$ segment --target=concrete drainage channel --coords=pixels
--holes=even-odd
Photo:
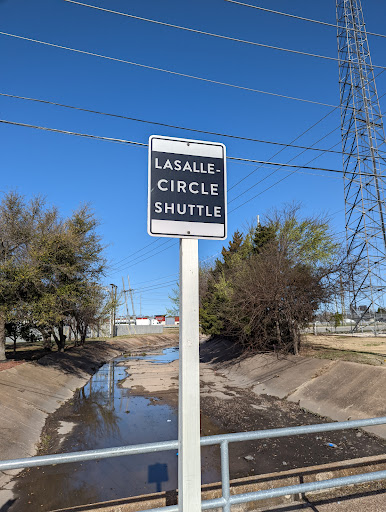
[[[133,356],[129,354],[119,357],[102,366],[83,388],[49,419],[40,444],[44,451],[51,453],[56,451],[65,452],[144,443],[169,440],[177,437],[177,410],[173,405],[154,396],[141,396],[130,387],[130,367],[145,363],[153,366],[155,375],[159,374],[161,366],[167,365],[178,358],[178,348],[167,348],[155,353],[141,353]],[[174,490],[177,486],[177,449],[175,451],[119,458],[119,461],[112,459],[31,468],[26,470],[16,480],[14,491],[16,500],[7,510],[21,512],[45,511],[85,504],[127,496],[135,496],[165,490]],[[208,481],[220,480],[220,471],[210,464],[213,448],[207,448],[207,462],[203,477]],[[141,389],[141,383],[137,377],[136,383]],[[56,445],[52,446],[52,440],[56,436]],[[68,419],[67,410],[72,410]],[[148,375],[143,378],[148,381]]]
[[[73,431],[63,436],[62,441],[53,451],[72,452],[177,439],[176,392],[176,375],[178,350],[167,348],[163,353],[121,357],[104,366],[66,406],[71,414],[58,414],[57,425],[65,418],[65,424],[75,423]],[[86,504],[95,503],[94,510],[141,510],[174,505],[176,498],[174,491],[177,485],[177,458],[175,447],[172,451],[52,466],[42,466],[25,471],[16,484],[17,499],[9,511],[62,510],[92,510],[93,506]],[[361,454],[341,449],[344,443],[349,449],[355,443],[363,446],[362,454],[367,451],[379,456],[314,466],[299,470],[303,460],[295,458],[300,445],[305,452],[311,445],[306,444],[307,436],[298,437],[293,445],[293,466],[289,462],[292,455],[285,454],[287,470],[276,470],[281,466],[265,465],[268,459],[283,453],[283,446],[292,444],[295,436],[283,439],[281,446],[270,445],[275,439],[260,441],[255,453],[253,443],[230,443],[235,446],[246,445],[248,451],[231,449],[231,475],[234,493],[254,492],[263,488],[290,485],[384,469],[385,444],[365,434],[345,431],[340,439],[337,432],[313,437],[310,442],[318,445],[317,450],[325,451],[330,459],[348,458],[350,454]],[[217,411],[219,404],[218,396],[223,395],[222,404],[240,414],[235,407],[236,402],[245,402],[249,397],[244,390],[231,390],[223,384],[222,388],[211,389],[214,372],[204,365],[203,376],[203,410],[202,421],[203,435],[230,432],[215,417],[214,410],[206,407],[212,401]],[[203,448],[203,482],[205,482],[203,499],[217,499],[221,494],[221,476],[218,445]],[[319,423],[320,418],[303,415],[295,417],[295,404],[288,410],[283,412],[282,424]],[[277,401],[271,403],[271,410],[265,411],[268,399],[254,395],[252,399],[255,412],[272,416],[275,410],[285,405]],[[277,497],[268,503],[294,503],[299,496]],[[262,416],[260,428],[270,428],[266,418]],[[160,385],[166,382],[164,393],[159,393]],[[237,475],[250,475],[244,478],[237,478]],[[220,407],[220,416],[226,417]],[[245,423],[246,429],[252,429]]]

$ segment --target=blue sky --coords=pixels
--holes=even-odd
[[[290,142],[326,115],[331,108],[266,95],[190,79],[0,35],[1,93],[32,97],[110,113],[198,129],[286,143]],[[48,203],[57,205],[63,215],[68,215],[83,202],[90,202],[101,222],[100,231],[107,246],[106,255],[113,266],[105,281],[120,286],[128,271],[137,299],[142,290],[142,314],[161,314],[169,304],[168,295],[179,264],[177,240],[154,240],[146,234],[147,188],[147,150],[142,148],[1,124],[1,191],[16,190],[28,198],[39,193],[46,196]],[[209,37],[124,17],[57,0],[0,0],[0,31],[214,80],[335,105],[339,104],[338,63]],[[337,57],[336,29],[256,10],[220,0],[181,2],[174,0],[146,0],[131,2],[124,0],[89,0],[90,4],[138,16],[271,45]],[[291,201],[302,201],[304,214],[337,213],[333,218],[334,229],[339,233],[344,229],[343,181],[337,176],[315,171],[294,174],[277,184],[288,172],[270,167],[262,167],[235,187],[230,188],[258,166],[228,162],[229,201],[244,193],[229,204],[228,230],[230,235],[237,229],[242,229],[269,209]],[[228,155],[250,159],[288,162],[305,165],[320,153],[287,148],[275,156],[281,147],[162,127],[15,99],[0,97],[0,119],[146,143],[152,134],[218,141],[226,144]],[[331,0],[320,2],[277,0],[249,0],[250,4],[335,23],[335,2]],[[323,137],[316,147],[340,149],[340,113],[336,110],[296,142],[309,147]],[[373,0],[363,0],[363,7],[368,31],[384,33],[386,4]],[[385,66],[386,39],[369,36],[373,62]],[[341,170],[341,155],[325,153],[308,165]],[[223,243],[219,241],[199,241],[200,260],[207,259],[220,251]],[[385,72],[377,81],[379,96],[386,92]],[[231,213],[234,208],[260,193],[257,197]],[[385,96],[380,107],[386,108]]]

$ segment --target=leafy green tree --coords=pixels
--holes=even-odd
[[[92,212],[88,206],[84,206],[73,214],[67,221],[57,221],[54,229],[48,232],[44,231],[34,239],[34,244],[31,251],[34,264],[38,270],[38,284],[39,294],[33,304],[33,315],[36,319],[38,325],[45,329],[49,327],[60,352],[65,348],[66,337],[64,333],[68,318],[75,318],[81,332],[81,340],[84,340],[88,325],[93,321],[92,312],[98,317],[98,312],[102,309],[103,295],[100,291],[98,280],[103,274],[105,267],[105,261],[102,255],[103,249],[100,238],[96,232],[97,222]]]
[[[16,354],[17,342],[20,338],[21,339],[27,342],[34,343],[40,341],[41,337],[35,333],[29,324],[21,321],[13,320],[5,323],[6,336],[10,338],[13,342],[13,350]]]
[[[82,286],[79,286],[77,302],[74,308],[73,314],[76,326],[76,332],[79,337],[77,344],[84,345],[87,333],[89,327],[93,328],[97,328],[109,318],[112,305],[111,304],[111,295],[106,293],[103,287],[101,287],[97,282],[84,282]],[[112,306],[116,308],[117,304]]]
[[[180,296],[179,283],[177,283],[177,287],[172,289],[171,293],[168,296],[172,304],[170,308],[166,308],[167,315],[172,316],[177,316],[179,315],[180,303]]]
[[[237,230],[229,243],[227,248],[224,247],[221,252],[223,260],[217,259],[213,271],[206,269],[207,277],[207,283],[200,293],[200,322],[202,330],[208,334],[214,335],[219,334],[228,330],[230,325],[226,308],[232,294],[232,276],[235,269],[242,265],[242,262],[248,258],[252,248],[249,234],[245,237],[241,232]]]
[[[338,312],[337,312],[333,314],[334,326],[337,327],[341,325],[343,325],[343,314]]]
[[[83,206],[67,219],[61,219],[56,208],[47,208],[43,200],[36,198],[28,202],[21,196],[12,192],[5,195],[0,205],[0,360],[5,360],[5,323],[12,320],[12,316],[17,311],[21,321],[35,327],[42,333],[44,344],[49,349],[51,336],[54,337],[60,351],[64,350],[65,342],[64,328],[70,319],[75,319],[82,332],[81,337],[83,341],[88,326],[101,316],[106,301],[101,292],[99,281],[104,272],[106,264],[100,237],[97,233],[98,222],[89,206]]]
[[[319,216],[300,218],[300,212],[301,208],[299,204],[291,204],[285,206],[281,211],[275,210],[267,216],[266,226],[275,229],[276,234],[275,239],[280,243],[285,244],[286,250],[291,258],[296,262],[301,262],[314,267],[334,264],[341,253],[341,247],[332,234],[328,218]]]
[[[251,233],[253,253],[260,254],[264,247],[275,239],[277,234],[277,230],[278,226],[274,223],[269,224],[266,226],[262,225],[259,223],[256,227]]]
[[[255,350],[280,350],[298,353],[301,339],[300,330],[312,320],[320,305],[329,301],[336,290],[330,277],[337,272],[337,260],[339,253],[339,246],[334,240],[327,221],[316,217],[301,219],[299,213],[299,207],[291,205],[266,217],[265,223],[250,229],[245,239],[237,230],[228,246],[222,250],[223,261],[218,260],[210,274],[207,291],[201,302],[200,318],[203,331],[209,334],[219,334],[224,335],[247,348]]]
[[[5,359],[5,324],[9,315],[29,300],[34,293],[34,270],[29,257],[29,248],[37,226],[45,221],[45,218],[51,214],[51,210],[45,210],[44,201],[38,197],[28,202],[20,195],[15,192],[10,192],[3,196],[0,206],[0,361]]]
[[[228,311],[228,305],[233,293],[231,282],[226,279],[223,273],[215,279],[209,281],[207,294],[205,296],[202,300],[202,304],[200,310],[200,321],[201,327],[204,333],[212,335],[218,335],[225,331],[229,328]]]
[[[252,250],[251,238],[249,233],[245,237],[238,229],[233,235],[226,249],[224,246],[221,252],[222,260],[217,259],[213,271],[213,276],[218,276],[222,274],[226,275],[231,272],[234,267],[240,264],[242,260],[248,258]]]

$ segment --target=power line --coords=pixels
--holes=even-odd
[[[113,270],[113,272],[107,274],[107,276],[111,276],[128,269],[141,263],[169,249],[175,245],[177,244],[175,243],[171,243],[165,248],[145,258],[142,257],[146,255],[146,254],[142,255],[140,260],[135,263],[129,262],[128,264],[121,268],[116,270]],[[164,242],[158,246],[165,245],[169,242],[172,242],[173,238],[169,238]]]
[[[299,16],[283,12],[257,6],[249,4],[234,0],[225,0],[225,1],[236,4],[252,8],[263,11],[281,15],[292,18],[327,26],[335,28],[339,28],[346,29],[346,27],[335,24],[322,21]],[[386,35],[372,32],[365,31],[369,35],[386,38]],[[68,1],[70,0],[65,0]]]
[[[278,172],[279,169],[275,169],[275,170],[271,172],[266,176],[262,178],[262,179],[255,183],[247,189],[242,192],[237,196],[229,201],[228,204],[229,205],[237,199],[245,194],[270,177],[277,172]],[[341,178],[337,176],[327,175],[323,174],[309,173],[296,170],[295,171],[291,170],[283,169],[284,172],[288,172],[292,174],[296,171],[296,174],[304,174],[302,175],[321,177],[330,179],[341,180]]]
[[[212,259],[220,254],[220,252],[199,261],[201,264]],[[159,280],[172,276],[179,276],[179,273],[175,273],[177,274],[173,274],[159,278],[158,280]],[[158,255],[158,253],[151,255],[143,260],[142,261],[144,261]],[[162,252],[175,245],[177,244],[171,244],[160,252]],[[113,275],[123,270],[121,269],[106,275]],[[151,282],[155,281],[153,280],[149,281],[145,281],[144,283]],[[133,265],[129,265],[129,267],[125,267],[125,268],[129,268],[131,266],[135,266]],[[140,261],[139,262],[134,265],[136,265],[142,262]],[[172,239],[168,239],[169,243]],[[171,281],[175,283],[175,280]]]
[[[204,31],[188,27],[182,26],[142,17],[137,16],[122,12],[104,8],[97,6],[73,0],[65,0],[66,2],[118,15],[138,20],[173,28],[198,34],[222,39],[240,43],[247,44],[264,48],[276,50],[295,54],[317,58],[333,61],[339,61],[340,58],[328,56],[281,47],[259,43],[247,40]],[[386,69],[384,66],[379,66],[373,65],[375,68]]]
[[[155,255],[151,255],[138,262],[133,264],[126,268],[128,268],[138,265],[138,264],[143,262],[150,258],[155,256]],[[157,255],[173,247],[178,244],[178,242],[174,242],[176,243],[173,243],[164,249],[160,251],[156,255]],[[170,239],[167,241],[172,240],[174,239]]]
[[[135,284],[137,285],[133,285],[135,289],[139,284],[145,284],[150,283],[171,277],[179,276],[179,272],[178,272],[176,273],[175,273],[164,276],[154,279],[144,281],[137,283]],[[218,252],[204,259],[200,260],[200,264],[210,260],[222,253],[220,252]]]
[[[73,132],[34,125],[4,120],[0,119],[0,123],[32,128],[59,133],[83,137],[103,140],[113,142],[118,142],[138,146],[147,147],[148,143],[143,143],[122,139],[118,139]],[[327,168],[302,165],[292,165],[284,163],[275,162],[252,159],[237,157],[227,156],[226,159],[238,162],[249,162],[258,164],[269,165],[280,167],[286,167],[298,169],[305,169],[344,174],[351,174],[355,175],[359,173],[353,172]],[[375,174],[367,173],[360,173],[363,176],[375,176]]]
[[[254,199],[283,181],[291,176],[298,171],[294,170],[289,174],[278,180],[274,183],[262,191],[250,198],[245,201],[241,204],[234,208],[229,212],[229,214],[235,211]],[[248,190],[245,191],[234,199],[235,200],[236,199],[247,192],[252,188],[256,186],[267,178],[276,173],[278,169],[272,172],[265,178],[254,185]],[[319,157],[318,156],[311,160],[312,161]],[[343,173],[344,175],[344,171],[340,171]]]
[[[171,128],[186,130],[212,135],[227,137],[244,140],[256,142],[283,146],[285,149],[289,147],[299,149],[317,151],[326,153],[343,154],[350,154],[339,151],[312,147],[315,145],[308,147],[307,146],[295,145],[291,143],[282,143],[275,141],[269,141],[237,136],[233,135],[207,131],[184,127],[151,121],[134,118],[116,114],[102,112],[83,108],[35,98],[26,97],[5,93],[0,93],[1,96],[25,100],[58,106],[82,111],[92,113],[137,121],[145,123],[158,125]],[[337,109],[333,109],[333,110],[312,126],[293,140],[293,142],[297,140],[329,115]],[[229,188],[229,191],[248,177],[261,167],[260,166]],[[118,139],[114,139],[114,141],[122,141]],[[274,155],[274,156],[280,153],[280,151]],[[89,136],[93,138],[96,136]]]
[[[280,167],[286,167],[298,169],[302,169],[317,170],[319,171],[343,173],[344,171],[340,170],[317,167],[301,165],[293,165],[285,163],[273,162],[256,160],[252,159],[246,159],[239,157],[235,157],[227,156],[226,158],[230,160],[236,161],[247,162],[251,162],[259,164],[270,165]],[[349,174],[356,174],[354,171]],[[361,173],[363,175],[367,175],[362,173]]]
[[[130,261],[120,265],[116,265],[111,268],[114,272],[119,272],[123,270],[124,269],[129,268],[127,265],[131,266],[131,264],[144,256],[144,255],[141,255],[136,257]],[[165,245],[170,240],[165,240],[154,248],[147,252],[145,255],[152,252],[157,250],[161,247]],[[141,252],[141,250],[140,250],[136,252]],[[150,245],[152,244],[147,244]]]
[[[137,289],[137,292],[142,292],[154,290],[159,288],[163,288],[167,286],[169,286],[173,284],[176,284],[176,280],[172,280],[167,282],[155,284],[154,286],[150,286],[142,288]]]
[[[253,185],[246,190],[242,192],[237,196],[231,200],[228,204],[232,203],[234,201],[243,195],[263,181],[268,178],[279,170],[280,169],[276,169],[273,171],[267,176],[262,179],[258,182]],[[325,135],[316,142],[317,143],[319,142],[330,135],[337,130],[335,129]],[[294,160],[306,151],[302,151],[302,152],[290,159],[288,162],[290,162]],[[307,164],[315,160],[322,155],[317,155],[317,156],[308,162],[307,163]],[[258,169],[255,169],[255,170],[248,174],[247,177],[254,173]],[[331,146],[334,147],[340,143],[338,143]]]
[[[295,142],[298,140],[307,133],[333,113],[336,109],[334,108],[315,123],[309,127],[294,139],[291,141],[291,145],[294,141]],[[254,173],[260,168],[263,166],[260,166],[256,168],[251,172],[237,182],[231,187],[227,190],[229,191],[236,187],[238,185]],[[270,159],[275,157],[283,151],[285,149],[281,149],[273,155]]]
[[[252,88],[235,84],[219,81],[197,76],[148,65],[142,64],[127,60],[108,56],[96,53],[64,46],[18,35],[0,31],[0,34],[11,37],[48,46],[62,49],[109,60],[127,64],[143,68],[162,72],[176,76],[180,76],[218,85],[221,85],[233,88],[267,95],[312,104],[328,107],[338,108],[338,106],[327,103],[276,93]]]
[[[130,254],[122,259],[117,261],[118,262],[113,263],[111,267],[109,268],[114,268],[118,266],[119,264],[120,263],[130,258],[134,255],[140,252],[141,252],[148,247],[159,241],[159,239],[157,238],[142,248]]]
[[[67,108],[89,113],[101,115],[138,122],[165,127],[170,128],[217,136],[224,137],[253,142],[275,145],[300,149],[309,149],[315,151],[319,151],[326,152],[327,150],[320,148],[316,148],[312,147],[308,148],[305,146],[283,143],[276,141],[270,141],[262,139],[258,139],[217,132],[202,130],[193,128],[147,120],[112,113],[108,113],[96,110],[73,106],[52,101],[35,98],[21,96],[5,93],[0,93],[0,96],[29,101]],[[331,153],[342,154],[342,151],[330,151]],[[332,110],[334,111],[339,107],[337,107]],[[296,141],[300,136],[295,139]],[[349,153],[343,153],[349,155]]]
[[[300,171],[292,171],[289,175],[284,177],[254,196],[235,208],[228,213],[230,213],[236,210],[246,204],[260,195],[286,179],[296,172]],[[246,193],[252,188],[253,188],[277,172],[280,169],[276,169],[268,175],[263,178],[256,183],[251,187],[240,194],[235,198],[232,199],[228,204],[229,204],[238,198]],[[336,109],[334,109],[320,119],[303,132],[297,137],[291,142],[293,142],[297,140],[317,125],[332,113]],[[231,188],[233,188],[239,184],[250,176],[255,172],[263,166],[261,165],[256,168],[250,173],[234,184]],[[339,126],[333,130],[314,143],[316,144],[333,133]],[[283,149],[275,153],[271,158],[275,157],[283,151]],[[304,151],[292,158],[289,162],[301,155]],[[317,157],[307,163],[314,161]],[[330,148],[331,150],[335,145]],[[324,177],[328,177],[325,174]],[[380,74],[384,72],[382,71]]]
[[[288,178],[297,171],[293,171],[288,175],[282,178],[262,191],[233,209],[228,213],[231,213],[249,202],[268,190],[269,190],[281,182]],[[228,204],[229,204],[235,200],[239,197],[243,195],[269,177],[276,173],[280,169],[276,169],[267,176],[260,180],[251,187],[240,194],[235,198],[232,199]],[[299,138],[325,118],[333,112],[333,110],[325,116],[300,135],[297,137]],[[237,185],[242,181],[258,170],[262,166],[259,166],[241,180],[235,184],[232,188]],[[333,133],[339,126],[333,130],[323,137],[314,143],[318,143],[325,138]],[[292,158],[289,162],[301,155],[304,151]],[[312,159],[307,163],[309,163],[317,159],[320,155]],[[279,150],[273,157],[280,153],[280,152],[284,150]],[[329,148],[330,150],[336,146],[336,144]],[[344,170],[340,172],[344,174]],[[385,93],[381,96],[384,96],[386,93]]]
[[[329,153],[351,155],[348,153],[343,153],[342,151],[318,148],[313,147],[314,145],[307,147],[308,146],[295,145],[291,143],[282,143],[275,141],[270,141],[250,138],[215,132],[201,130],[162,123],[134,118],[116,114],[102,112],[68,105],[41,99],[25,97],[6,93],[0,93],[1,96],[25,100],[58,106],[82,111],[92,113],[120,118],[172,128],[185,130],[212,135],[220,136],[255,142],[283,146],[285,149],[290,147],[293,148]],[[329,115],[337,109],[333,109],[333,110],[312,126],[293,140],[293,142],[297,140]],[[232,186],[227,190],[229,191],[243,181],[257,170],[263,166],[260,166]],[[82,134],[82,136],[94,138],[99,138],[96,136]],[[108,139],[117,142],[124,142],[120,139]],[[30,127],[36,127],[32,125],[24,125]],[[278,151],[274,156],[275,156],[282,151]],[[71,134],[74,132],[66,132]],[[310,173],[303,173],[311,175]]]
[[[344,173],[343,171],[321,168],[306,166],[296,166],[287,164],[283,164],[271,162],[266,162],[249,159],[244,159],[233,157],[227,157],[227,158],[238,161],[249,162],[279,166],[279,168],[284,167],[296,168],[290,175],[284,177],[263,191],[249,199],[229,212],[231,213],[271,188],[302,168],[332,172]],[[28,125],[24,123],[19,123],[0,120],[0,122],[27,127],[36,128],[67,134],[84,137],[96,138],[99,139],[116,142],[120,142],[142,146],[147,146],[147,144],[133,141],[127,141],[123,139],[115,139],[90,135],[67,131],[47,128],[34,125]],[[149,259],[166,250],[175,245],[173,244],[155,254],[151,255],[146,258],[143,258],[144,255],[139,256],[132,261],[135,261],[141,258],[143,259],[135,263],[130,262],[129,266],[119,268],[113,272],[106,275],[113,275],[121,271],[125,268],[129,268]],[[354,172],[349,174],[355,174]],[[140,250],[136,252],[142,252]]]
[[[144,281],[137,283],[134,286],[133,284],[133,289],[137,289],[138,285],[142,284],[153,283],[170,277],[174,277],[179,275],[178,271],[177,273],[175,273],[164,276],[154,279]]]
[[[320,174],[311,172],[301,171],[297,171],[298,174],[302,174],[307,176],[311,176],[322,177],[330,179],[339,179],[341,178],[335,176],[324,174]],[[255,167],[255,170],[253,171],[244,178],[246,178],[251,175],[256,171],[260,169],[268,170],[269,168],[262,165],[257,167],[256,168],[254,163],[242,162],[238,162],[241,164],[247,165],[253,167]],[[337,146],[341,142],[337,142],[333,147]],[[296,155],[293,159],[297,159],[300,155]],[[289,169],[288,172],[292,172]],[[235,185],[239,184],[237,182]],[[283,170],[286,171],[286,169]],[[228,191],[230,190],[229,188]]]
[[[87,138],[95,139],[124,144],[140,146],[147,146],[147,144],[138,142],[121,139],[94,135],[57,129],[35,125],[23,123],[0,119],[0,123],[31,128],[52,132],[59,133]]]
[[[283,181],[288,178],[292,175],[298,171],[295,170],[285,177],[284,177],[277,181],[272,185],[265,189],[261,192],[246,201],[237,207],[230,211],[234,211],[246,204],[260,195],[264,192],[272,188],[277,184]],[[253,185],[248,189],[238,195],[237,197],[232,199],[229,204],[243,195],[269,177],[276,173],[280,168],[273,171],[267,176],[262,179]],[[327,134],[322,137],[314,143],[316,144],[333,133],[337,128],[334,129]],[[317,155],[316,157],[308,161],[307,164],[311,163],[322,155]],[[288,161],[290,162],[305,152],[303,151],[297,155]],[[247,177],[254,173],[257,169],[253,170]],[[334,148],[338,144],[334,144],[330,149]],[[311,129],[315,124],[309,128]]]

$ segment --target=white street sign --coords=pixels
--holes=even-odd
[[[185,238],[220,239],[225,239],[227,235],[226,176],[226,150],[224,144],[158,136],[151,136],[149,140],[149,176],[148,199],[148,233],[152,236],[159,236]]]
[[[148,233],[152,236],[158,236],[180,238],[180,307],[179,362],[179,408],[178,412],[179,444],[178,473],[178,499],[180,512],[201,512],[200,406],[199,357],[199,278],[198,239],[225,239],[227,234],[226,165],[226,150],[224,144],[158,136],[151,136],[149,140]]]

